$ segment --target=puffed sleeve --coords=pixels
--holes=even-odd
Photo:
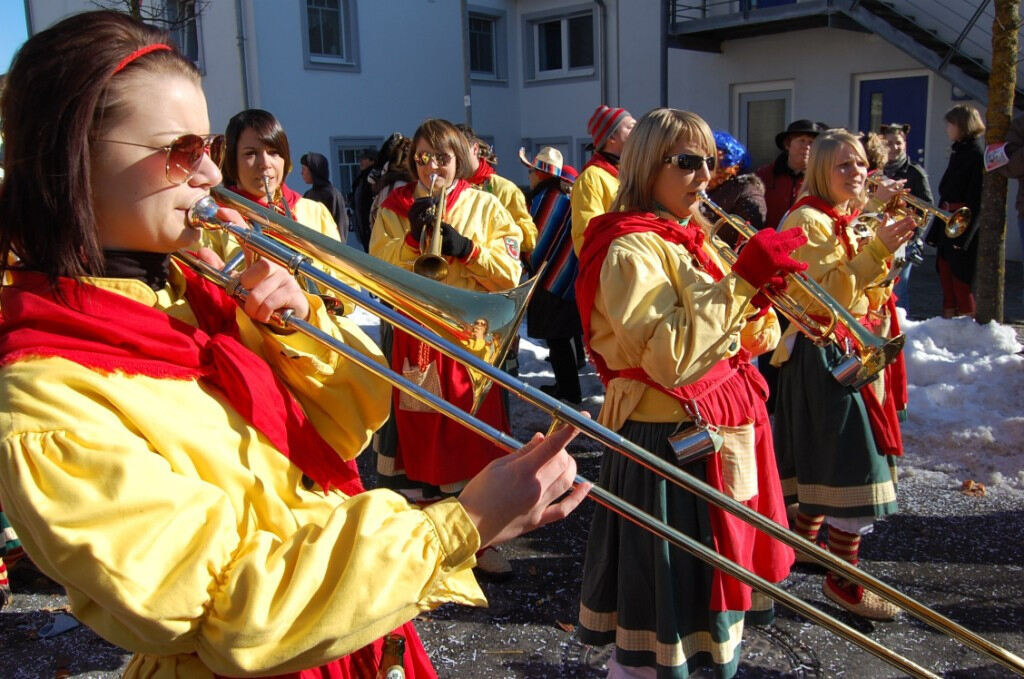
[[[571,202],[571,232],[574,251],[579,257],[586,228],[592,218],[607,213],[606,205],[610,205],[614,198],[614,192],[607,182],[603,181],[600,170],[595,169],[591,171],[584,170],[574,183],[570,198]]]
[[[377,212],[372,228],[369,246],[369,253],[378,258],[411,271],[416,259],[420,253],[418,245],[413,244],[409,235],[409,221],[386,207],[381,207]]]
[[[510,214],[522,232],[522,239],[521,248],[523,252],[528,253],[532,252],[536,246],[538,231],[531,216],[522,191],[512,182],[502,177],[500,182],[497,186],[498,190],[495,194]]]
[[[466,271],[483,289],[490,291],[506,290],[517,286],[523,272],[519,254],[523,239],[523,233],[508,211],[494,197],[481,193],[476,199],[466,220],[468,224],[457,225],[461,231],[470,233],[475,246],[473,252],[464,263]]]
[[[319,520],[307,523],[285,537],[251,527],[219,486],[178,472],[139,435],[104,418],[83,414],[75,429],[30,432],[6,438],[0,446],[0,497],[27,550],[39,568],[65,585],[73,613],[107,640],[137,652],[156,655],[195,654],[214,672],[231,676],[284,673],[318,665],[354,651],[425,610],[447,601],[481,605],[483,598],[468,572],[480,540],[459,502],[450,499],[420,512],[390,491],[372,491],[343,500]]]
[[[280,334],[272,332],[267,326],[254,323],[239,307],[236,316],[243,342],[267,361],[300,402],[305,412],[323,438],[345,459],[354,459],[368,444],[373,434],[386,420],[390,411],[390,384],[353,361],[302,333]],[[309,323],[382,366],[386,365],[380,349],[352,320],[329,313],[318,296],[308,295],[310,310]]]
[[[626,366],[641,366],[653,380],[670,389],[696,381],[722,359],[735,354],[739,347],[740,333],[751,312],[750,301],[756,292],[746,281],[731,273],[716,283],[695,269],[688,261],[666,261],[664,252],[656,242],[661,240],[647,234],[623,236],[614,241],[602,265],[597,302],[613,336],[595,344],[595,349],[607,357],[607,352],[613,353]]]
[[[815,280],[839,303],[848,309],[853,310],[862,303],[865,287],[885,276],[887,259],[892,254],[877,236],[871,239],[863,249],[851,259],[837,253],[841,248],[835,235],[825,227],[823,222],[810,216],[816,212],[808,209],[801,209],[790,213],[779,230],[797,227],[801,228],[809,240],[792,254],[793,258],[808,263],[807,275]]]

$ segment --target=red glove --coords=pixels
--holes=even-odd
[[[771,282],[775,278],[807,269],[807,263],[795,260],[789,255],[808,241],[801,228],[794,227],[778,233],[770,229],[761,230],[751,238],[741,250],[737,260],[732,268],[735,273],[759,290]]]

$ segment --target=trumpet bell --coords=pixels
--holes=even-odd
[[[949,217],[945,225],[945,233],[948,238],[957,238],[965,232],[971,220],[971,213],[968,207],[961,207],[953,212]]]

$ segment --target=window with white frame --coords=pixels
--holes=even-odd
[[[354,25],[354,0],[304,0],[302,11],[306,64],[307,68],[336,68],[349,69],[357,65],[357,56],[356,31]]]
[[[757,90],[735,91],[735,104],[738,109],[737,128],[740,140],[746,147],[750,155],[754,167],[769,163],[780,153],[774,142],[776,134],[784,129],[791,118],[792,96],[792,88],[787,88]]]
[[[538,80],[558,78],[590,77],[595,74],[595,16],[592,6],[585,6],[581,9],[567,9],[555,14],[548,13],[524,16],[525,24],[524,45],[526,49],[527,80]]]
[[[177,0],[167,6],[170,11],[173,38],[180,51],[199,68],[203,70],[203,55],[199,17],[201,10],[197,8],[197,0]]]

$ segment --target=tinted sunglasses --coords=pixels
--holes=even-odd
[[[162,151],[166,152],[165,170],[168,181],[175,185],[186,183],[200,168],[204,154],[208,154],[219,169],[223,160],[225,149],[225,136],[221,134],[203,136],[192,134],[186,134],[176,138],[168,145],[159,147],[119,140],[99,139],[97,141],[122,144]]]
[[[716,166],[716,156],[704,157],[698,155],[681,153],[663,158],[664,163],[674,164],[681,169],[689,171],[694,171],[699,170],[702,164],[706,164],[709,171],[713,171]]]
[[[437,163],[438,167],[446,166],[452,159],[454,157],[448,153],[441,153],[421,152],[413,156],[417,164],[421,166],[427,166],[433,161]]]

